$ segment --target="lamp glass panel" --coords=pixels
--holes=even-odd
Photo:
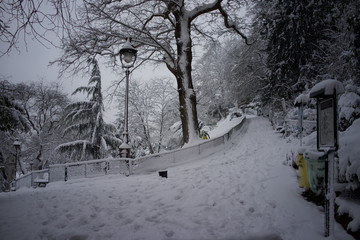
[[[134,54],[130,52],[124,52],[123,54],[123,58],[126,63],[132,63],[133,61]]]

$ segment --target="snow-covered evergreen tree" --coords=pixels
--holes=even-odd
[[[357,0],[348,0],[344,1],[336,1],[333,13],[333,17],[336,18],[336,26],[329,31],[329,35],[333,36],[332,41],[327,43],[327,51],[328,53],[325,59],[326,63],[324,67],[324,78],[337,79],[342,82],[353,81],[353,83],[359,86],[360,84],[360,2]]]
[[[267,88],[264,93],[265,99],[277,98],[294,99],[293,94],[311,88],[314,83],[321,74],[324,66],[328,48],[328,44],[331,40],[330,30],[334,27],[335,22],[333,17],[334,1],[323,1],[297,0],[293,1],[277,0],[272,2],[270,8],[268,4],[257,4],[268,7],[260,14],[264,17],[258,19],[262,22],[264,36],[267,40],[267,66],[270,71],[269,74],[268,82],[264,84]]]
[[[91,159],[100,159],[109,156],[109,147],[116,149],[120,146],[121,140],[115,137],[116,129],[114,125],[104,123],[103,114],[104,109],[103,102],[103,98],[101,90],[101,78],[99,66],[97,60],[93,58],[94,59],[89,60],[93,66],[88,86],[79,87],[72,93],[86,93],[90,101],[81,101],[69,104],[66,108],[68,112],[65,118],[67,126],[63,134],[65,135],[72,134],[76,140],[59,145],[56,149],[63,153],[69,153],[71,160],[80,161]]]

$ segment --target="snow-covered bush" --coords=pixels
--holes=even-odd
[[[257,113],[257,109],[251,108],[246,108],[245,111],[246,114],[251,115],[255,115],[256,117]]]
[[[295,137],[299,137],[299,127],[298,111],[298,107],[293,107],[288,110],[286,117],[286,132],[288,137],[290,134]],[[308,135],[315,131],[316,131],[316,109],[312,108],[304,107],[303,112],[303,130],[302,135],[303,137]]]
[[[136,158],[144,156],[151,154],[149,150],[147,142],[141,137],[139,136],[134,137],[136,138],[131,139],[131,154],[130,152],[131,157]]]
[[[341,215],[344,214],[348,214],[352,219],[347,226],[347,230],[351,230],[353,232],[358,232],[356,231],[360,230],[360,211],[359,207],[357,203],[350,201],[345,200],[347,199],[340,198],[336,198],[336,203],[339,207],[338,213]]]
[[[316,149],[317,145],[317,132],[315,132],[317,131],[313,132],[307,136],[303,138],[303,147],[305,148],[309,148]]]
[[[309,120],[316,121],[316,109],[304,107],[303,112],[303,120]],[[294,108],[290,108],[287,112],[286,119],[297,120],[298,120],[298,107],[292,107]]]
[[[340,147],[338,152],[339,156],[339,177],[345,178],[348,183],[348,188],[353,190],[360,189],[360,149],[359,145],[360,141],[360,119],[356,119],[353,123],[346,131],[340,133],[339,140]]]
[[[179,122],[175,122],[165,133],[163,139],[165,146],[164,148],[167,150],[171,150],[173,149],[180,148],[183,143],[182,138],[182,128],[181,121],[177,121]]]
[[[303,119],[306,120],[312,121],[316,121],[316,109],[312,108],[305,108],[303,111]]]
[[[356,119],[360,118],[360,88],[353,86],[355,85],[348,84],[345,89],[347,91],[343,94],[341,96],[338,103],[339,111],[339,129],[342,131],[346,130],[354,121]]]

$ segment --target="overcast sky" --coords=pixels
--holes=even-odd
[[[90,77],[89,73],[79,74],[75,76],[66,76],[58,79],[59,68],[55,65],[49,66],[49,62],[54,60],[61,55],[61,50],[49,45],[45,47],[38,42],[30,39],[30,36],[27,40],[27,49],[24,43],[19,43],[19,51],[14,49],[7,55],[0,57],[0,81],[5,79],[12,83],[26,83],[35,82],[43,80],[45,82],[60,82],[65,93],[71,94],[78,86],[86,86]],[[165,67],[157,67],[155,70],[153,66],[149,66],[144,68],[135,70],[131,78],[141,79],[145,82],[157,77],[172,77]],[[100,67],[102,80],[102,86],[103,90],[107,89],[114,81],[118,81],[122,76],[116,73],[111,69],[100,63]],[[109,104],[106,100],[105,104],[106,110],[105,115],[108,121],[114,120],[114,116],[117,112],[116,107],[117,103],[113,102]],[[0,46],[3,50],[5,46]]]
[[[59,69],[56,65],[49,66],[49,62],[55,59],[61,55],[61,50],[51,46],[45,47],[38,42],[30,39],[27,42],[27,49],[24,44],[20,44],[19,48],[20,52],[15,49],[12,50],[11,53],[0,58],[0,69],[1,77],[6,79],[12,83],[18,83],[22,82],[27,83],[42,80],[48,82],[56,81],[61,82],[65,92],[70,93],[77,87],[87,85],[89,77],[85,71],[84,76],[81,74],[71,77],[72,76],[66,76],[59,79],[58,77]],[[133,73],[134,77],[146,80],[160,76],[168,75],[167,70],[163,67],[158,67],[155,69],[149,66],[149,67],[138,69]],[[102,75],[104,89],[110,85],[110,83],[120,78],[114,71],[103,64],[100,63],[100,68]]]

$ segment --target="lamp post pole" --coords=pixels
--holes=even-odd
[[[125,73],[126,71],[126,81],[125,98],[125,107],[124,118],[125,116],[124,123],[124,131],[123,135],[124,141],[126,144],[129,144],[129,139],[128,122],[128,111],[129,93],[129,78],[130,72],[129,68],[126,68]]]
[[[131,42],[131,38],[127,38],[125,43],[121,49],[120,50],[120,59],[122,66],[125,70],[126,76],[125,103],[124,118],[124,123],[123,142],[120,146],[120,156],[123,158],[130,158],[130,152],[131,148],[129,144],[129,140],[128,119],[128,113],[129,91],[129,84],[130,68],[133,67],[137,56],[137,51],[134,46],[132,46]]]

